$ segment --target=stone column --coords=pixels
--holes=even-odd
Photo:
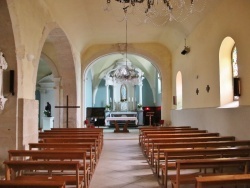
[[[39,120],[40,128],[44,127],[43,126],[43,119],[44,115],[45,101],[46,90],[45,88],[41,88],[39,89],[40,95],[40,106],[39,104],[40,108]]]
[[[142,88],[143,84],[141,82],[139,85],[139,104],[143,105],[142,104]]]
[[[55,106],[60,106],[60,84],[61,78],[53,78],[54,82],[54,94]],[[60,109],[62,108],[55,108],[54,111],[54,126],[55,128],[59,128],[60,126]]]
[[[106,85],[106,105],[109,105],[109,85]]]
[[[117,110],[116,109],[116,105],[115,102],[114,98],[115,100],[115,93],[114,84],[113,86],[113,93],[112,106],[113,111]]]

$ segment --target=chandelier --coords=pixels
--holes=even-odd
[[[116,68],[111,71],[110,71],[109,75],[112,79],[114,81],[118,83],[125,83],[129,82],[134,84],[138,84],[139,83],[144,79],[143,75],[145,74],[138,68],[133,67],[131,62],[127,57],[127,18],[125,15],[126,27],[126,35],[125,54],[125,58],[119,59],[116,63]],[[123,9],[126,16],[127,9],[128,7]]]
[[[186,20],[189,16],[191,14],[195,12],[202,12],[204,9],[206,4],[206,0],[101,0],[106,2],[104,10],[112,13],[115,18],[119,21],[123,21],[126,17],[128,15],[132,17],[132,21],[136,24],[145,23],[151,23],[157,26],[165,25],[169,21],[173,21],[182,22]],[[120,11],[126,9],[127,12],[124,15],[124,11]]]
[[[133,67],[133,66],[130,60],[126,58],[122,58],[117,61],[116,64],[117,67],[110,72],[109,76],[111,77],[114,82],[121,84],[126,83],[130,83],[135,85],[140,83],[144,78],[144,73],[138,68]]]

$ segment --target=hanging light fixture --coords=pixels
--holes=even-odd
[[[102,1],[106,1],[106,4],[104,10],[110,12],[120,21],[124,20],[126,16],[122,13],[121,9],[125,9],[123,8],[126,7],[128,15],[134,17],[131,20],[137,23],[151,23],[158,26],[165,25],[169,21],[173,21],[182,22],[186,20],[191,13],[198,12],[202,12],[204,9],[206,4],[206,0],[100,0]]]
[[[119,59],[116,63],[116,68],[112,70],[109,74],[112,79],[118,83],[125,83],[130,82],[134,84],[138,84],[140,82],[144,79],[143,75],[145,74],[138,68],[133,67],[133,66],[130,60],[128,59],[127,54],[128,49],[127,38],[127,18],[126,16],[128,7],[124,7],[123,9],[125,16],[126,30],[126,34],[125,53],[125,57],[121,59]]]

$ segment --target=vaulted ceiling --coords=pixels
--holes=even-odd
[[[66,35],[70,37],[76,48],[83,50],[92,45],[98,44],[115,43],[125,43],[125,22],[118,22],[112,14],[110,14],[104,10],[104,5],[107,0],[45,0],[52,15],[58,20],[59,24],[65,29]],[[184,38],[188,36],[201,20],[214,8],[216,8],[216,5],[223,0],[206,0],[206,5],[205,10],[201,13],[196,13],[190,16],[185,22],[181,23],[173,21],[168,23],[162,27],[157,27],[150,24],[144,24],[138,25],[132,24],[132,21],[128,20],[128,43],[138,43],[153,42],[160,43],[168,47],[171,51],[175,50],[180,43],[184,43]]]
[[[104,6],[107,0],[44,0],[45,4],[48,8],[51,14],[56,20],[61,28],[62,27],[66,35],[74,47],[82,53],[91,46],[98,44],[110,44],[125,43],[126,36],[125,29],[125,21],[118,22],[113,15],[105,11],[104,10]],[[159,43],[165,46],[172,52],[178,48],[182,43],[184,46],[184,40],[193,30],[207,14],[211,12],[222,0],[206,0],[206,5],[205,10],[201,13],[192,14],[185,22],[180,23],[175,21],[169,22],[165,26],[158,27],[151,24],[143,24],[137,25],[131,22],[133,21],[128,19],[128,37],[127,39],[128,43]],[[101,70],[95,70],[96,73]],[[115,62],[117,58],[113,58]]]

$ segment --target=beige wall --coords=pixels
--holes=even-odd
[[[248,137],[244,133],[244,129],[248,126],[244,120],[246,113],[245,109],[222,109],[218,110],[216,107],[220,106],[219,59],[219,54],[220,46],[224,38],[229,36],[232,37],[236,44],[238,51],[238,56],[239,76],[242,82],[242,95],[240,98],[240,105],[250,105],[250,78],[249,69],[250,71],[250,63],[249,65],[250,53],[248,52],[249,46],[249,32],[250,28],[249,21],[250,13],[248,9],[250,6],[250,1],[243,0],[241,1],[227,0],[220,4],[212,14],[209,14],[187,38],[187,43],[191,48],[191,52],[185,56],[179,55],[184,46],[180,45],[178,49],[173,55],[173,90],[175,94],[175,77],[178,71],[182,71],[183,85],[183,106],[184,110],[173,111],[172,118],[172,123],[185,125],[186,123],[192,126],[196,126],[211,130],[218,130],[215,125],[211,125],[211,119],[220,122],[219,129],[222,130],[228,129],[232,130],[224,133],[230,133],[239,137],[244,138]],[[235,124],[233,125],[229,122],[234,122],[243,127],[242,131],[236,131]],[[210,85],[211,88],[209,93],[205,92],[206,85]],[[199,96],[194,92],[198,87],[200,91]],[[201,109],[209,107],[215,107],[213,108],[209,108],[209,114],[207,114],[207,110]],[[220,112],[215,117],[213,112]]]
[[[191,47],[191,52],[183,57],[180,53],[183,48],[181,44],[173,55],[173,79],[174,81],[178,71],[182,71],[183,81],[183,108],[215,107],[220,105],[219,96],[220,95],[219,91],[219,54],[220,46],[224,38],[228,36],[232,37],[235,41],[238,51],[239,76],[242,78],[242,95],[240,99],[240,105],[250,105],[250,86],[248,82],[250,78],[248,72],[250,65],[248,62],[250,55],[247,51],[249,43],[249,32],[250,27],[248,19],[250,15],[246,13],[250,5],[250,1],[242,1],[239,3],[232,0],[228,0],[221,4],[216,11],[206,17],[194,31],[187,38],[187,45]],[[210,85],[211,89],[209,93],[205,92],[206,85]],[[196,95],[195,90],[198,87],[200,91],[199,95]],[[175,80],[173,83],[173,90],[175,93]],[[200,77],[197,79],[197,75]]]
[[[24,0],[20,1],[14,0],[7,0],[13,27],[16,47],[16,55],[18,67],[18,98],[30,99],[34,99],[35,97],[36,82],[37,70],[40,57],[45,42],[47,38],[55,29],[60,27],[57,23],[58,20],[50,12],[44,0]],[[59,48],[56,49],[57,54],[56,58],[52,51],[52,55],[51,59],[54,60],[59,70],[62,77],[62,81],[64,88],[62,105],[66,103],[66,95],[71,94],[70,105],[80,105],[81,90],[76,88],[77,86],[80,88],[80,84],[75,82],[80,79],[80,75],[81,71],[80,66],[80,53],[74,49],[72,49],[73,43],[72,45],[65,34],[65,40],[61,40],[62,44],[53,41],[55,46]],[[80,110],[73,109],[69,114],[69,119],[73,122],[71,126],[73,127],[80,126],[81,123]],[[28,55],[33,55],[34,59],[29,60]],[[64,28],[61,28],[60,32],[64,34]],[[64,52],[59,47],[66,49]],[[67,57],[65,55],[67,51]]]
[[[51,20],[50,14],[46,11],[42,1],[35,1],[25,0],[21,1],[11,0],[7,1],[10,13],[15,40],[16,48],[16,54],[18,65],[18,98],[34,99],[37,69],[41,52],[39,48],[41,45],[40,43],[42,39],[43,35],[43,31],[46,24],[48,22]],[[30,60],[28,59],[28,55],[33,55],[34,59]]]

